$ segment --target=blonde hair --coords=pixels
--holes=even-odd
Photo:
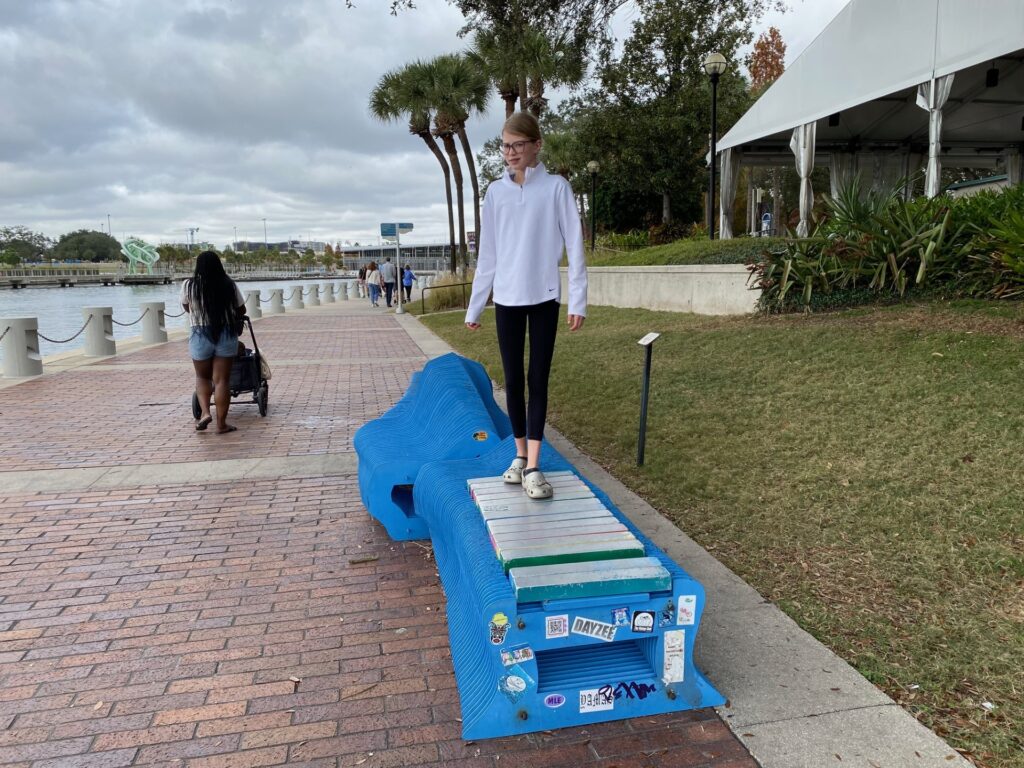
[[[503,132],[507,132],[524,137],[533,141],[538,141],[542,139],[540,125],[538,119],[532,113],[526,112],[516,112],[505,121],[503,128]]]

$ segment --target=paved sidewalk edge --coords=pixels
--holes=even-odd
[[[837,764],[837,757],[846,765],[893,768],[934,766],[970,768],[969,762],[851,667],[733,573],[645,501],[602,468],[557,431],[547,425],[547,440],[605,493],[653,541],[704,585],[708,599],[696,652],[697,664],[729,702],[716,710],[763,768],[815,768]],[[410,314],[394,316],[429,359],[455,350]],[[496,399],[505,407],[496,388]]]

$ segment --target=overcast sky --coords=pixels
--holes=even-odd
[[[198,227],[197,239],[223,246],[234,237],[262,241],[265,216],[269,240],[302,239],[375,243],[379,221],[411,221],[417,227],[407,242],[443,242],[448,238],[440,168],[419,139],[409,136],[404,125],[378,125],[367,114],[368,94],[383,73],[413,60],[463,49],[467,43],[456,36],[462,16],[444,0],[420,0],[418,9],[390,17],[388,0],[360,0],[352,10],[341,0],[0,0],[0,226],[22,224],[53,237],[78,228],[104,229],[110,214],[114,236],[138,235],[152,242],[184,242],[188,227]],[[848,0],[790,0],[791,12],[766,18],[760,27],[779,26],[793,60]],[[500,129],[504,109],[495,97],[487,117],[470,124],[469,136],[477,148]],[[636,11],[626,8],[614,27],[624,35]]]

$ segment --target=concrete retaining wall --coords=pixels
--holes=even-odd
[[[715,315],[739,315],[754,312],[761,290],[750,290],[747,281],[749,273],[743,264],[714,265],[633,266],[623,267],[588,267],[588,304],[598,306],[610,306]],[[562,268],[562,303],[568,300],[566,269]]]

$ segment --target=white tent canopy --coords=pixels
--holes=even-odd
[[[790,146],[795,128],[810,125],[817,126],[811,163],[830,164],[830,154],[849,153],[859,159],[859,173],[892,180],[915,170],[933,154],[935,174],[939,163],[990,168],[1024,148],[1024,0],[852,0],[718,143],[719,151],[741,150],[744,165],[787,165],[795,162]],[[989,68],[998,69],[998,83],[987,82]],[[924,99],[917,93],[923,84]],[[723,209],[732,202],[722,199]]]

